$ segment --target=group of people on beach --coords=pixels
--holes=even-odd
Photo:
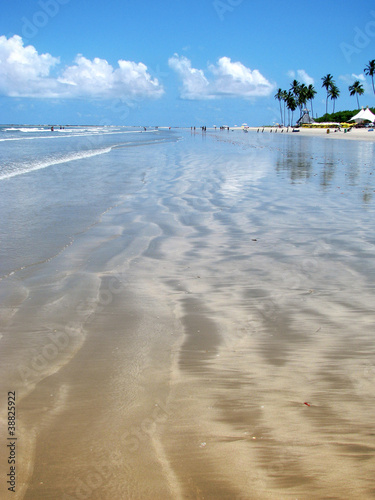
[[[229,126],[220,126],[220,130],[228,130],[230,129]],[[199,127],[201,128],[202,132],[206,132],[208,127],[204,126]],[[191,131],[196,130],[196,126],[191,126]],[[215,131],[217,128],[215,125],[214,127]]]

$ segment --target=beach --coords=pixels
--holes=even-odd
[[[348,140],[371,141],[371,142],[375,141],[375,133],[366,128],[353,128],[348,132],[344,133],[344,128],[339,129],[333,126],[328,130],[331,132],[327,133],[327,128],[322,128],[314,127],[310,128],[304,127],[300,127],[296,129],[302,135],[309,137],[318,137],[330,139],[343,139]],[[270,129],[274,133],[293,133],[293,127],[269,127],[265,128],[263,133],[270,133]],[[249,130],[262,132],[263,127],[249,127]]]
[[[29,500],[54,499],[203,499],[373,499],[375,382],[374,299],[375,258],[373,225],[375,200],[374,133],[353,130],[349,134],[303,129],[297,134],[233,130],[154,130],[143,133],[131,129],[79,130],[52,140],[43,131],[13,132],[7,137],[10,155],[18,151],[17,162],[8,160],[6,173],[0,178],[1,240],[0,298],[1,304],[1,423],[6,428],[10,392],[16,394],[16,433],[3,438],[0,456],[2,477],[9,473],[9,442],[15,443],[15,493],[3,479],[0,485],[0,497]],[[33,164],[36,149],[43,159]]]

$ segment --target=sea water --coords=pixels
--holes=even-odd
[[[182,131],[79,127],[52,131],[46,127],[5,126],[1,138],[0,222],[1,254],[1,419],[5,414],[7,391],[16,391],[18,414],[17,482],[20,498],[137,498],[141,499],[197,497],[246,499],[250,494],[257,498],[369,498],[373,492],[373,432],[375,364],[374,143],[282,134],[233,131]]]
[[[50,126],[6,125],[0,128],[0,210],[1,216],[0,277],[19,268],[51,258],[72,241],[74,235],[95,221],[100,214],[121,200],[126,193],[132,190],[132,179],[143,176],[142,164],[128,165],[125,157],[116,161],[109,160],[108,153],[117,158],[113,150],[177,141],[178,136],[172,132],[154,129],[149,130],[133,127],[67,126],[63,128],[57,127],[52,131]]]

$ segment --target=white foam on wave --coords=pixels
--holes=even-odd
[[[59,128],[59,126],[54,126],[54,132],[89,132],[94,133],[101,132],[105,131],[106,127],[78,127],[74,126],[74,127]],[[45,126],[35,127],[29,126],[27,127],[10,127],[2,129],[6,132],[21,132],[25,133],[36,132],[44,132],[51,133],[51,126]]]
[[[50,129],[45,131],[51,135],[40,136],[24,137],[16,137],[0,138],[0,142],[26,140],[59,139],[63,138],[67,136],[72,137],[86,137],[102,135],[130,134],[139,133],[146,133],[146,131],[113,131],[93,130],[95,131],[89,130],[85,131],[85,129],[74,129],[67,130],[59,129],[51,133]],[[56,132],[61,132],[61,135],[54,133]],[[157,132],[154,130],[148,131],[149,132]]]
[[[15,141],[35,140],[52,139],[60,139],[65,137],[61,135],[55,135],[54,133],[48,132],[52,135],[47,136],[43,136],[37,135],[39,136],[25,137],[18,137],[0,138],[0,142]],[[72,133],[68,135],[70,136],[68,137],[89,137],[94,135],[98,135],[99,134]]]
[[[46,129],[42,127],[10,127],[12,128],[7,128],[3,130],[6,131],[12,131],[29,132],[42,132],[49,131],[49,129]]]
[[[13,177],[49,167],[55,165],[69,162],[108,153],[112,150],[113,146],[111,147],[81,152],[77,152],[57,158],[49,158],[42,161],[29,164],[23,164],[21,169],[5,173],[0,176],[0,180],[8,179]]]

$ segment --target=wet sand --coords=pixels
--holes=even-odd
[[[344,129],[338,130],[338,128],[333,126],[329,129],[329,133],[327,133],[327,129],[321,128],[308,128],[302,127],[298,128],[298,133],[304,136],[311,137],[317,137],[329,139],[337,139],[354,140],[374,142],[375,140],[375,132],[366,128],[353,128],[348,132],[344,133]],[[293,127],[280,127],[282,128],[274,127],[265,128],[263,133],[271,133],[270,130],[274,133],[293,133]],[[249,127],[249,130],[254,131],[258,131],[262,134],[263,127]]]
[[[318,138],[268,137],[238,132],[185,134],[182,143],[154,146],[150,153],[133,148],[129,161],[149,163],[132,194],[102,215],[97,223],[75,237],[74,242],[51,260],[19,271],[0,281],[2,342],[1,361],[2,409],[8,389],[17,391],[17,494],[8,493],[2,480],[0,498],[35,499],[268,499],[373,498],[375,385],[374,300],[374,174],[372,143],[350,143],[351,147]],[[6,444],[1,449],[2,470],[6,470]]]

